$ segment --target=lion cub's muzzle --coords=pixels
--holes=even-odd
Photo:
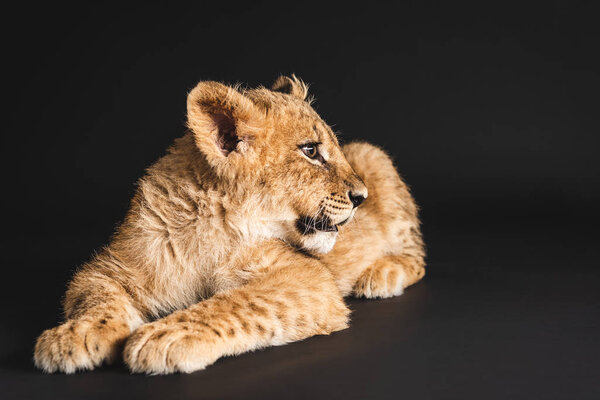
[[[338,232],[338,227],[347,223],[354,215],[356,208],[363,203],[366,198],[366,190],[358,192],[349,191],[346,196],[333,193],[322,200],[320,207],[321,211],[317,216],[310,217],[308,216],[301,216],[296,222],[296,226],[299,232],[304,235],[313,234],[319,232],[328,232],[333,233]]]

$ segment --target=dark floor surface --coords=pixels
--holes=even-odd
[[[41,374],[31,363],[31,349],[36,335],[57,322],[59,299],[69,272],[57,277],[55,268],[39,273],[31,284],[32,296],[22,291],[22,298],[7,298],[9,291],[3,291],[5,321],[1,326],[0,398],[112,399],[125,398],[189,399],[193,398],[362,399],[600,399],[600,271],[595,254],[595,239],[578,231],[576,222],[562,226],[531,221],[524,225],[499,221],[493,226],[463,225],[460,229],[429,226],[425,230],[430,253],[427,277],[399,298],[378,301],[348,300],[353,313],[351,328],[329,336],[315,337],[301,342],[220,360],[208,369],[189,375],[153,376],[131,375],[122,364],[70,376]],[[56,238],[28,242],[28,262],[61,263],[71,257],[84,257],[86,238]],[[20,272],[3,285],[19,285],[31,278],[26,271],[27,262],[22,261]]]

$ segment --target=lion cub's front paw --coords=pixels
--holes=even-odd
[[[58,372],[72,373],[78,370],[89,370],[105,362],[112,362],[118,354],[120,347],[130,332],[127,323],[102,319],[97,321],[81,320],[71,320],[61,325],[43,332],[38,339],[34,351],[34,362],[37,367],[49,373]]]
[[[188,373],[203,369],[217,360],[221,355],[218,348],[220,338],[215,332],[193,323],[179,323],[171,320],[167,322],[163,321],[157,321],[138,328],[126,343],[124,353],[124,360],[133,372],[152,374],[166,374],[176,372],[184,372]]]
[[[381,264],[377,264],[366,269],[358,279],[354,287],[353,292],[356,297],[377,298],[387,298],[400,295],[403,293],[405,274],[400,265],[387,262]]]

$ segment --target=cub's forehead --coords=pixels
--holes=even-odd
[[[319,118],[309,102],[287,94],[276,92],[263,88],[247,90],[244,94],[253,101],[253,103],[263,110],[268,114],[276,114],[305,115],[306,117]]]
[[[248,90],[245,94],[265,113],[266,118],[270,119],[278,125],[286,125],[297,129],[315,141],[326,143],[331,142],[334,144],[339,144],[337,138],[330,127],[326,124],[312,107],[309,101],[303,100],[287,94],[272,91],[264,88]]]

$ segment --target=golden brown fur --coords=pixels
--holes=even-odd
[[[124,360],[133,372],[152,373],[190,372],[206,367],[223,355],[236,354],[265,346],[281,344],[347,328],[349,311],[342,296],[387,297],[401,294],[405,287],[418,281],[424,274],[424,254],[414,202],[387,155],[377,147],[364,143],[352,143],[341,148],[329,126],[323,122],[306,100],[307,88],[298,78],[280,77],[270,89],[242,90],[214,82],[201,82],[188,96],[188,130],[140,181],[128,214],[108,247],[77,271],[64,298],[65,323],[46,331],[38,338],[34,354],[35,365],[47,372],[90,369],[115,359],[123,351]]]

